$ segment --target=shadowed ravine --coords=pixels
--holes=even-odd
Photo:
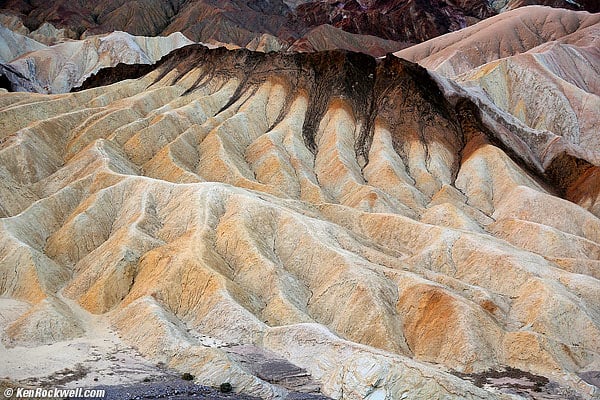
[[[598,154],[547,132],[537,133],[420,66],[391,56],[382,59],[341,51],[300,54],[255,53],[245,50],[208,49],[194,44],[174,51],[154,65],[116,66],[87,79],[81,91],[60,95],[5,93],[0,96],[0,295],[15,310],[6,323],[4,347],[39,346],[89,336],[92,326],[109,326],[146,358],[195,375],[198,381],[214,387],[227,380],[239,391],[267,398],[282,398],[290,391],[320,392],[335,399],[464,398],[507,398],[497,390],[480,388],[463,377],[492,370],[525,371],[570,395],[591,398],[600,390],[578,376],[600,368],[600,220],[595,213],[598,196]],[[286,366],[276,379],[266,380],[262,365]]]

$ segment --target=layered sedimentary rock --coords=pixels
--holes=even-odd
[[[292,52],[309,52],[342,49],[359,52],[367,53],[376,57],[384,56],[389,53],[397,51],[410,45],[409,43],[382,39],[374,36],[361,34],[352,34],[327,24],[316,27],[311,30],[300,39],[294,42],[291,46],[287,47],[287,51]]]
[[[429,69],[450,77],[456,77],[475,68],[496,60],[529,52],[535,53],[554,44],[564,44],[578,49],[581,48],[595,55],[597,54],[592,44],[597,35],[600,16],[584,12],[576,12],[545,7],[531,6],[498,15],[475,25],[411,47],[396,53],[397,56],[419,63]],[[590,59],[590,68],[594,66],[595,59]]]
[[[276,0],[253,2],[234,0],[216,2],[211,0],[177,1],[164,2],[156,0],[125,2],[121,0],[109,0],[102,2],[80,1],[76,3],[62,0],[48,3],[5,2],[0,10],[0,23],[45,44],[53,44],[68,39],[75,39],[120,30],[136,35],[153,36],[180,32],[195,41],[217,45],[234,46],[263,51],[319,51],[340,48],[379,56],[431,38],[469,26],[498,13],[532,4],[536,4],[598,12],[598,6],[593,0],[576,3],[569,1],[511,1],[465,0],[457,1],[437,0],[430,2],[407,0],[349,1],[287,1]]]
[[[492,0],[491,5],[499,11],[505,11],[514,9],[525,6],[536,5],[548,6],[558,8],[563,8],[578,11],[587,11],[593,13],[600,12],[600,3],[594,0],[580,0],[576,1],[570,0]]]
[[[0,25],[14,32],[27,37],[45,45],[53,45],[64,41],[77,39],[80,36],[75,32],[68,28],[57,29],[54,25],[48,22],[44,22],[32,31],[24,25],[22,20],[19,14],[9,13],[5,14],[0,14]]]
[[[110,322],[124,340],[148,358],[194,374],[199,382],[216,385],[230,381],[236,390],[271,398],[282,398],[299,387],[339,399],[460,398],[510,398],[492,385],[485,390],[448,371],[470,374],[511,367],[548,378],[566,394],[591,399],[600,390],[581,378],[600,370],[600,212],[581,207],[598,200],[597,147],[531,129],[491,103],[482,103],[470,92],[411,63],[392,57],[379,60],[360,54],[337,51],[308,54],[269,54],[195,46],[178,49],[155,66],[125,66],[101,71],[78,92],[60,95],[5,93],[0,96],[0,294],[15,303],[3,323],[2,346],[36,346],[86,335],[88,314]],[[263,362],[281,366],[287,372],[278,378],[261,372]]]
[[[64,93],[82,84],[85,79],[102,68],[114,66],[120,63],[131,64],[152,64],[175,49],[193,43],[179,32],[166,37],[141,37],[122,32],[114,32],[108,35],[94,36],[84,40],[66,42],[48,47],[0,26],[0,34],[10,50],[6,56],[16,56],[5,60],[9,62],[0,66],[0,73],[10,81],[9,89],[13,91],[30,91],[40,93]]]
[[[481,100],[489,99],[496,106],[538,132],[538,136],[556,137],[582,151],[597,150],[600,101],[600,74],[597,67],[600,63],[600,53],[596,44],[600,37],[600,15],[539,7],[527,7],[491,18],[475,26],[421,44],[395,54],[417,62],[427,68],[452,79]],[[577,190],[566,189],[568,196],[598,214],[598,200],[585,194],[598,184],[593,181],[599,172],[587,164],[581,167],[588,170],[586,183],[581,182]],[[502,32],[512,32],[498,41],[497,37]],[[557,160],[553,169],[557,171],[561,169]],[[566,155],[563,162],[571,163]],[[547,160],[543,163],[548,167],[551,162]]]
[[[206,0],[183,1],[139,0],[132,1],[116,0],[93,1],[87,0],[76,1],[26,2],[18,0],[10,0],[2,3],[0,10],[0,21],[9,22],[20,30],[30,32],[33,38],[46,44],[54,44],[59,37],[75,39],[119,30],[142,36],[168,35],[175,32],[181,32],[194,41],[215,44],[227,43],[254,49],[253,42],[258,41],[265,35],[277,39],[277,47],[287,48],[299,41],[294,48],[303,48],[315,33],[333,35],[324,39],[330,46],[312,49],[316,51],[330,49],[333,44],[343,44],[349,37],[346,33],[364,35],[362,52],[378,56],[378,51],[397,42],[392,51],[400,50],[407,43],[416,43],[472,25],[499,12],[531,4],[540,4],[597,12],[597,2],[590,0],[577,3],[565,0],[506,1],[476,0],[427,0],[391,0],[297,1],[269,0],[253,1],[231,0],[224,1]],[[351,44],[345,50],[355,50]]]
[[[317,26],[325,24],[329,24],[355,34],[369,34],[390,40],[394,40],[417,43],[445,33],[461,29],[472,23],[496,14],[485,1],[454,1],[436,0],[425,2],[408,0],[389,0],[361,1],[351,0],[349,1],[319,1],[302,4],[296,8],[293,19],[304,26]]]

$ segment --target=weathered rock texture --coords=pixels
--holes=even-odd
[[[356,41],[361,42],[360,50],[377,56],[406,47],[404,43],[366,35],[358,39],[341,29],[332,27],[312,33],[312,40],[306,36],[317,26],[301,24],[294,16],[294,10],[281,1],[248,2],[238,0],[218,1],[204,0],[163,2],[158,0],[139,2],[125,2],[121,0],[110,0],[106,2],[82,1],[78,2],[62,1],[49,3],[25,4],[21,2],[4,2],[0,22],[36,39],[40,37],[55,42],[59,37],[82,38],[92,35],[120,30],[142,36],[166,35],[179,32],[196,41],[218,45],[224,44],[246,47],[253,50],[275,50],[286,49],[300,39],[297,49],[308,51],[328,50],[342,45],[349,50],[356,50]],[[320,39],[314,40],[315,35],[320,35]]]
[[[78,34],[68,28],[57,29],[55,26],[48,22],[44,22],[36,29],[32,31],[24,25],[20,15],[9,12],[0,14],[0,24],[14,32],[27,37],[45,45],[51,45],[68,40],[78,39]]]
[[[436,36],[463,28],[468,25],[496,14],[486,1],[476,0],[461,0],[457,1],[435,0],[425,1],[405,0],[351,0],[349,1],[318,1],[302,4],[297,7],[292,18],[303,26],[318,26],[324,24],[329,24],[355,34],[368,34],[391,40],[397,40],[418,43]]]
[[[449,369],[470,373],[508,366],[543,375],[588,399],[600,390],[577,376],[600,368],[600,221],[597,207],[582,208],[598,200],[598,151],[593,145],[569,143],[562,137],[532,130],[490,104],[475,105],[478,99],[444,79],[434,80],[421,66],[391,57],[378,61],[368,56],[340,51],[290,55],[207,49],[197,44],[176,50],[149,72],[144,65],[102,70],[83,91],[61,95],[6,93],[0,96],[0,294],[30,307],[3,320],[3,345],[36,345],[76,337],[87,329],[82,312],[74,312],[72,301],[89,313],[108,316],[123,339],[151,359],[194,374],[206,385],[230,381],[238,391],[279,399],[289,390],[321,388],[321,392],[336,399],[458,398],[485,399],[504,397],[447,373]],[[273,363],[286,373],[263,372],[262,365]]]
[[[362,35],[364,44],[359,51],[378,56],[381,49],[400,50],[408,43],[416,43],[469,26],[502,11],[533,4],[549,5],[593,12],[599,11],[597,0],[525,0],[348,0],[337,1],[271,0],[250,1],[240,0],[136,0],[132,1],[118,0],[60,0],[44,2],[36,1],[8,0],[0,3],[0,22],[9,23],[21,31],[31,32],[33,38],[46,44],[53,44],[61,38],[79,38],[119,30],[142,36],[168,35],[175,32],[181,32],[194,41],[215,44],[227,43],[250,48],[265,35],[278,47],[320,51],[341,45],[348,50],[354,50],[350,34]]]
[[[538,132],[536,142],[541,137],[553,137],[571,145],[579,151],[597,151],[599,145],[598,130],[600,123],[600,73],[598,69],[600,54],[597,44],[600,39],[600,14],[593,14],[540,7],[527,7],[491,18],[475,26],[432,40],[402,51],[396,54],[452,79],[477,97],[491,100],[496,106]],[[577,167],[587,171],[578,183],[578,189],[569,189],[571,182],[563,185],[569,199],[576,201],[598,215],[599,211],[598,199],[589,195],[595,190],[598,170],[585,163]],[[555,174],[576,163],[566,155],[562,157],[542,160],[545,167],[551,169]],[[498,41],[497,37],[502,32],[512,32]],[[561,179],[571,179],[567,176]]]
[[[600,3],[594,0],[580,0],[576,1],[570,0],[491,0],[491,6],[500,12],[514,9],[525,6],[536,5],[548,6],[558,8],[562,8],[579,11],[587,11],[593,13],[600,12]]]
[[[5,63],[10,61],[25,53],[46,48],[46,46],[21,34],[16,33],[9,29],[1,25],[0,26],[0,63]]]
[[[10,81],[10,90],[15,91],[30,91],[40,93],[68,93],[73,87],[80,86],[85,79],[102,68],[116,65],[120,63],[131,64],[152,64],[175,49],[193,43],[180,33],[174,33],[167,37],[141,37],[122,32],[116,32],[106,35],[93,36],[83,40],[69,41],[51,46],[47,46],[0,26],[0,43],[5,42],[7,46],[0,47],[0,55],[7,64],[0,64],[0,73]]]
[[[598,52],[593,43],[597,39],[600,15],[536,6],[531,6],[498,15],[475,25],[411,47],[396,53],[400,57],[419,63],[424,66],[448,76],[454,77],[490,62],[528,52],[536,53],[545,48],[560,44],[591,53]]]

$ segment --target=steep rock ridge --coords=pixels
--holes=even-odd
[[[180,0],[166,2],[157,0],[142,0],[138,1],[110,0],[101,2],[93,1],[80,1],[76,3],[64,0],[47,3],[25,3],[18,1],[5,1],[2,8],[6,13],[19,15],[27,28],[33,30],[47,21],[58,28],[69,28],[80,36],[85,36],[121,30],[139,36],[167,35],[179,31],[196,41],[206,41],[213,39],[222,42],[233,42],[243,46],[253,38],[256,32],[272,34],[283,37],[289,36],[285,30],[286,14],[290,9],[281,1],[275,0],[256,2],[234,0],[223,1],[203,0],[186,1]]]
[[[586,207],[597,215],[600,210],[597,198],[588,192],[598,186],[594,155],[574,158],[586,158],[593,163],[578,163],[570,158],[574,152],[581,154],[597,148],[597,127],[600,123],[598,111],[600,107],[600,70],[596,67],[600,62],[600,53],[595,44],[600,38],[600,15],[537,7],[528,7],[497,16],[467,29],[404,50],[395,54],[418,62],[427,68],[451,78],[469,91],[477,88],[481,95],[490,99],[498,107],[539,132],[547,132],[540,135],[567,143],[570,149],[562,156],[552,149],[554,144],[541,151],[543,164],[553,175],[562,174],[558,179],[564,181],[560,186],[570,199]],[[499,31],[510,31],[515,33],[499,42],[495,38]],[[575,177],[586,175],[579,183]],[[572,176],[572,170],[581,170]]]
[[[510,398],[504,394],[480,388],[447,372],[452,369],[468,373],[509,366],[543,375],[587,399],[600,391],[577,376],[599,370],[600,332],[600,218],[559,196],[565,182],[549,172],[546,157],[567,164],[599,166],[593,147],[580,154],[559,140],[547,151],[551,137],[540,135],[451,83],[433,78],[418,65],[391,57],[379,61],[364,55],[338,51],[308,54],[269,54],[191,46],[177,49],[154,66],[124,66],[100,71],[91,82],[86,90],[60,95],[9,93],[0,94],[0,238],[0,294],[26,305],[3,326],[3,346],[37,346],[86,334],[86,321],[70,302],[111,322],[124,340],[136,346],[146,357],[195,374],[200,382],[217,385],[228,380],[239,390],[269,398],[283,398],[291,387],[265,380],[240,357],[240,346],[253,346],[307,372],[324,394],[334,398]],[[577,183],[589,179],[589,168],[570,170]],[[558,158],[561,149],[572,152],[571,158]]]
[[[18,52],[28,53],[16,57],[0,67],[0,71],[11,81],[11,90],[18,91],[31,91],[41,93],[64,93],[70,91],[72,87],[81,85],[84,80],[101,68],[113,66],[119,63],[136,64],[152,64],[176,48],[193,43],[180,33],[175,33],[167,37],[140,37],[121,32],[114,32],[108,35],[95,36],[79,41],[71,41],[47,47],[19,35],[27,44],[32,42],[37,45],[29,45]],[[10,37],[18,36],[7,29],[1,28],[0,32],[9,32]]]
[[[302,26],[317,26],[325,24],[329,24],[351,33],[374,35],[385,39],[417,43],[421,42],[448,32],[459,30],[476,21],[487,18],[496,14],[485,1],[470,0],[454,2],[442,0],[436,0],[425,2],[408,0],[386,0],[364,1],[349,0],[351,1],[319,1],[302,4],[297,7],[292,18]]]
[[[0,14],[0,25],[1,25],[16,33],[27,37],[45,45],[53,45],[65,41],[77,39],[79,35],[67,28],[58,29],[49,22],[45,22],[36,29],[32,31],[25,26],[18,14],[10,13],[5,14]]]
[[[352,51],[367,53],[375,57],[380,57],[406,47],[410,46],[410,43],[383,39],[370,35],[348,33],[325,23],[311,30],[287,48],[287,52],[309,52],[342,49]]]
[[[277,0],[246,1],[240,0],[174,0],[167,2],[159,0],[108,0],[98,1],[82,0],[75,2],[64,0],[48,2],[25,2],[18,0],[9,0],[2,3],[0,18],[23,31],[31,32],[33,38],[47,44],[56,44],[56,38],[82,39],[88,36],[107,33],[117,30],[140,36],[168,35],[175,32],[181,32],[194,41],[218,45],[228,44],[255,49],[252,44],[267,35],[272,40],[276,40],[278,48],[287,48],[295,44],[297,48],[304,48],[308,42],[314,45],[316,34],[322,35],[320,41],[328,43],[327,47],[313,47],[317,51],[331,49],[332,45],[346,43],[350,37],[346,34],[359,34],[367,44],[360,51],[377,56],[379,51],[396,43],[393,51],[401,50],[408,43],[416,43],[469,26],[494,15],[498,12],[532,4],[542,4],[598,12],[595,0],[583,0],[577,3],[566,0],[505,1],[501,0],[427,0],[378,0],[374,1],[350,0],[289,1]],[[349,42],[346,50],[356,50]],[[319,29],[327,25],[335,29]],[[332,36],[323,38],[324,32]],[[377,50],[372,53],[370,46]]]

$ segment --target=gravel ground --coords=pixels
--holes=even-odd
[[[501,370],[491,370],[483,372],[471,374],[466,374],[457,372],[453,372],[454,375],[471,382],[477,386],[489,390],[501,393],[520,396],[526,399],[535,400],[584,400],[581,396],[573,390],[550,380],[546,377],[534,374],[514,368],[507,367]]]
[[[178,377],[163,376],[151,382],[142,382],[128,385],[106,386],[101,385],[88,389],[102,389],[106,390],[106,395],[102,400],[132,400],[155,399],[181,400],[192,399],[221,400],[231,399],[242,400],[260,400],[260,398],[242,394],[232,393],[222,393],[217,389],[196,384],[193,382],[184,380]],[[329,398],[324,396],[311,394],[299,393],[290,393],[285,400],[329,400]],[[81,398],[71,398],[68,400],[78,400]]]
[[[102,399],[107,400],[130,400],[153,399],[185,400],[186,399],[204,399],[217,400],[226,399],[255,400],[259,398],[246,395],[231,393],[222,393],[215,389],[200,385],[177,378],[172,379],[165,378],[159,381],[151,382],[145,382],[129,385],[107,386],[99,386],[92,389],[102,389],[106,390],[106,396]]]

